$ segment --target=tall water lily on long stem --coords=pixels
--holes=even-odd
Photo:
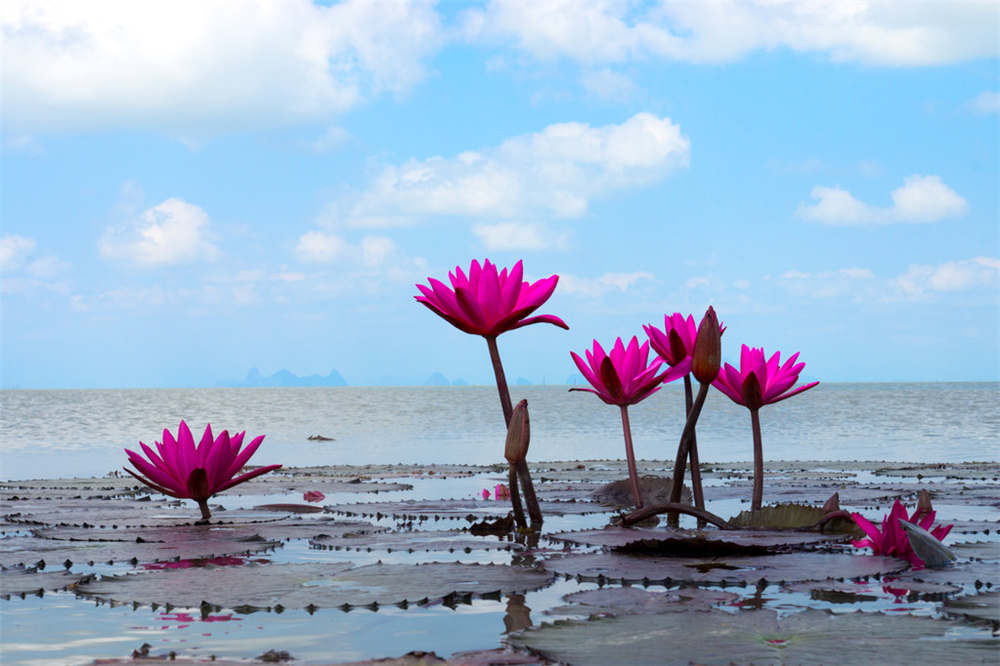
[[[421,295],[414,298],[436,314],[466,333],[483,336],[486,341],[495,375],[498,392],[506,427],[510,427],[513,407],[497,344],[497,337],[504,332],[536,323],[549,323],[565,329],[569,328],[561,318],[548,314],[528,317],[552,295],[560,277],[556,275],[531,283],[523,281],[523,264],[520,260],[509,271],[506,267],[500,271],[488,259],[481,264],[473,259],[467,276],[460,267],[449,273],[450,288],[439,280],[428,278],[429,286],[416,284]],[[522,460],[516,466],[528,501],[537,504],[526,463]],[[516,485],[512,483],[510,490],[513,509],[519,526],[524,526],[525,522]]]
[[[762,406],[781,401],[816,386],[819,382],[814,382],[792,389],[805,365],[797,362],[799,354],[795,353],[782,365],[780,361],[780,351],[765,360],[764,350],[741,345],[740,370],[727,363],[713,385],[736,403],[746,406],[750,411],[754,445],[754,479],[751,510],[761,509],[763,489],[763,458],[759,411]]]
[[[202,522],[207,522],[211,516],[207,501],[210,497],[224,490],[281,467],[280,464],[257,468],[240,476],[236,476],[259,447],[264,438],[263,434],[253,440],[246,448],[242,448],[245,431],[232,436],[225,430],[214,440],[210,424],[206,428],[197,448],[188,425],[182,420],[179,425],[177,439],[167,429],[163,429],[163,442],[155,442],[156,451],[140,441],[140,446],[146,457],[127,449],[125,451],[138,473],[125,466],[125,471],[155,491],[177,498],[190,498],[197,502],[202,514]]]
[[[685,318],[680,312],[664,316],[664,327],[662,331],[651,324],[643,326],[653,350],[671,367],[679,368],[685,365],[690,369],[698,328],[691,314]],[[704,496],[702,487],[696,433],[692,431],[689,453],[694,501],[697,508],[704,509]],[[685,418],[693,409],[693,396],[691,376],[689,372],[684,373],[685,403]],[[720,324],[720,335],[726,328]]]
[[[638,483],[638,478],[628,414],[628,406],[639,402],[659,390],[661,383],[671,382],[687,373],[687,367],[676,368],[657,374],[664,362],[659,357],[649,364],[649,342],[644,342],[640,347],[637,338],[633,337],[626,348],[621,338],[617,339],[608,355],[595,339],[593,349],[585,351],[586,361],[574,352],[570,353],[581,373],[594,388],[574,388],[570,391],[585,391],[593,393],[606,403],[620,407],[626,451],[627,465],[636,507],[641,508],[643,503]]]
[[[694,338],[694,343],[690,358],[690,370],[700,385],[698,393],[688,411],[686,423],[679,442],[673,474],[670,503],[679,503],[686,465],[695,437],[695,427],[708,392],[708,387],[718,374],[721,362],[721,330],[718,319],[713,307],[709,306],[699,325]],[[676,524],[677,519],[675,514],[671,521]]]

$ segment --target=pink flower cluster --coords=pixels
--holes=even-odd
[[[859,513],[852,513],[853,520],[866,534],[869,538],[852,541],[852,545],[857,548],[870,547],[875,555],[891,556],[907,560],[916,568],[922,568],[924,563],[913,550],[905,531],[898,521],[902,520],[915,524],[928,531],[941,542],[951,530],[952,525],[945,526],[939,525],[931,529],[936,515],[935,510],[923,511],[919,508],[910,515],[898,498],[888,515],[883,517],[881,530]]]

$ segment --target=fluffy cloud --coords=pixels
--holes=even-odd
[[[851,296],[855,300],[867,298],[870,293],[869,289],[875,283],[875,275],[870,269],[854,267],[812,273],[793,270],[787,271],[778,277],[778,283],[792,294],[818,299],[829,299],[841,296]]]
[[[569,235],[565,233],[555,233],[541,225],[512,222],[502,222],[495,224],[483,224],[474,226],[472,231],[480,240],[486,249],[490,251],[502,251],[521,250],[532,251],[558,249],[565,249],[568,244]]]
[[[449,158],[439,156],[384,168],[354,203],[346,208],[344,219],[328,220],[331,225],[345,221],[353,226],[376,227],[412,224],[427,216],[452,216],[508,220],[513,217],[574,218],[585,214],[591,200],[619,190],[646,185],[661,179],[671,170],[689,164],[690,142],[670,120],[641,112],[622,123],[596,127],[574,122],[549,125],[538,133],[511,138],[495,148],[464,152]]]
[[[299,239],[295,251],[297,258],[304,263],[321,264],[337,263],[354,267],[361,266],[369,268],[381,267],[399,258],[399,251],[393,239],[382,236],[366,236],[357,244],[353,244],[339,235],[317,230],[304,233]]]
[[[855,0],[840,2],[776,2],[772,0],[713,0],[709,2],[659,2],[638,4],[613,0],[534,0],[492,0],[485,9],[466,12],[464,26],[466,38],[504,44],[512,40],[519,49],[539,59],[569,58],[588,65],[656,58],[694,62],[722,62],[734,60],[753,52],[785,48],[802,52],[822,52],[834,60],[893,66],[937,65],[997,55],[995,7],[989,2],[962,0],[946,3],[902,1]]]
[[[214,260],[220,252],[210,240],[210,219],[206,212],[199,207],[177,198],[171,198],[145,211],[135,220],[128,224],[107,229],[98,244],[101,255],[107,258],[123,260],[141,267],[155,267]]]
[[[69,288],[64,280],[60,280],[69,270],[71,265],[53,255],[37,256],[35,251],[37,244],[34,239],[14,234],[0,235],[0,293],[25,293],[41,288],[60,292],[64,292]]]
[[[971,110],[976,114],[983,115],[1000,113],[1000,92],[992,91],[984,91],[970,101],[968,105]]]
[[[563,293],[584,297],[595,298],[611,292],[624,293],[640,282],[655,280],[653,274],[643,271],[628,273],[608,273],[596,278],[589,278],[566,274],[560,274],[559,291]]]
[[[887,208],[873,206],[858,200],[849,192],[839,187],[816,186],[811,192],[811,197],[818,201],[812,205],[802,204],[796,213],[804,219],[834,226],[846,226],[866,224],[919,223],[935,222],[964,215],[968,208],[967,202],[953,190],[943,183],[938,176],[913,175],[904,179],[904,185],[890,193],[894,205]]]
[[[20,268],[24,265],[31,252],[35,247],[36,242],[32,239],[16,235],[6,235],[0,238],[0,272],[11,272]]]
[[[899,288],[904,295],[914,298],[919,298],[935,293],[965,291],[980,288],[997,289],[1000,285],[1000,259],[982,256],[966,260],[951,261],[936,265],[911,265],[906,272],[893,280],[894,285]]]
[[[110,0],[79,2],[72,0],[11,0],[0,4],[0,25],[4,71],[2,90],[6,123],[15,128],[76,128],[120,124],[185,131],[199,131],[238,126],[271,126],[304,119],[322,118],[351,107],[372,93],[405,91],[425,76],[424,60],[441,45],[440,21],[429,0],[398,0],[374,3],[363,0],[346,0],[327,7],[307,0],[214,0],[210,2],[157,3]]]

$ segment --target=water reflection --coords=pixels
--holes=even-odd
[[[530,615],[531,608],[525,605],[525,596],[522,594],[509,594],[506,609],[506,613],[504,617],[505,633],[509,633],[519,631],[532,626],[532,621]]]

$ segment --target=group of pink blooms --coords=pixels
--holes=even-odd
[[[700,364],[696,350],[702,326],[714,330],[715,346],[724,330],[711,307],[699,326],[692,315],[666,314],[662,330],[650,324],[643,327],[649,339],[640,344],[635,336],[626,343],[618,337],[607,352],[596,339],[584,358],[571,351],[571,357],[592,388],[572,389],[592,392],[604,402],[621,408],[629,469],[640,505],[626,408],[652,395],[665,383],[684,378],[687,391],[686,413],[691,411],[690,373],[706,387],[709,383],[733,401],[749,408],[754,433],[755,483],[754,510],[759,508],[760,427],[757,412],[763,405],[776,403],[818,385],[817,381],[793,389],[805,364],[797,362],[797,352],[781,364],[780,351],[767,358],[762,349],[741,345],[739,369],[728,363],[721,367],[717,358],[708,376],[691,366]],[[428,278],[428,285],[416,285],[421,294],[416,300],[463,332],[482,336],[488,344],[506,421],[510,420],[510,397],[496,343],[499,334],[535,323],[549,323],[568,330],[568,325],[556,315],[529,316],[551,296],[559,280],[558,274],[532,283],[523,280],[522,261],[500,271],[492,262],[473,260],[467,274],[458,266],[449,276],[451,288],[435,278]],[[187,424],[181,421],[177,439],[165,428],[162,443],[155,442],[156,452],[140,441],[145,458],[133,451],[125,450],[137,471],[125,470],[155,491],[174,497],[195,499],[201,509],[203,522],[210,518],[207,501],[212,495],[282,466],[271,465],[237,476],[264,438],[260,435],[243,450],[243,432],[231,438],[226,430],[214,439],[209,425],[197,447]],[[920,565],[897,521],[911,519],[898,501],[879,529],[857,513],[853,518],[869,538],[853,544],[858,547],[871,547],[876,554],[894,555]],[[934,518],[932,514],[911,518],[929,529]],[[494,490],[498,499],[510,496],[510,491],[500,483]],[[310,490],[305,501],[320,501],[323,494]],[[950,528],[937,527],[932,534],[942,540]],[[692,474],[698,465],[692,454]],[[658,355],[650,361],[650,347]]]

